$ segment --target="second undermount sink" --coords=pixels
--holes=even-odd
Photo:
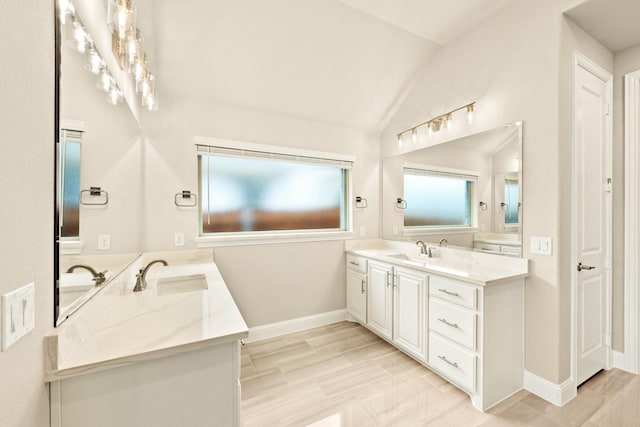
[[[158,279],[156,287],[157,295],[163,295],[180,293],[205,290],[208,289],[208,285],[205,274],[195,274],[170,277],[162,277]]]

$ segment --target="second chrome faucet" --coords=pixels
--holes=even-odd
[[[147,287],[146,275],[151,266],[157,263],[162,263],[165,267],[169,264],[164,260],[155,260],[150,262],[144,267],[140,269],[136,276],[136,283],[133,290],[135,292],[139,292],[143,290]]]

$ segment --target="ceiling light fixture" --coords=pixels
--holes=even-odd
[[[451,130],[453,127],[453,114],[462,110],[466,110],[467,114],[467,123],[472,125],[475,102],[472,102],[443,114],[427,121],[421,123],[411,128],[405,130],[397,134],[397,140],[399,145],[401,145],[403,136],[406,133],[411,132],[413,142],[417,143],[417,135],[418,129],[424,126],[427,127],[429,136],[444,129]]]
[[[122,102],[122,93],[115,80],[107,68],[91,37],[79,17],[76,15],[74,7],[70,0],[58,0],[59,15],[59,19],[62,25],[66,25],[67,21],[73,27],[72,32],[72,39],[67,40],[67,44],[76,51],[87,56],[87,61],[84,68],[97,76],[96,87],[108,94],[107,100],[110,104],[115,105]]]
[[[112,33],[112,50],[121,69],[126,71],[136,82],[136,91],[141,97],[141,105],[151,111],[158,110],[157,94],[155,88],[155,78],[148,68],[147,56],[143,50],[143,38],[141,30],[136,27],[137,9],[133,0],[108,0],[107,26]]]

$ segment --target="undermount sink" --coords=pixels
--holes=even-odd
[[[180,293],[205,290],[209,288],[204,274],[193,274],[189,275],[170,277],[163,277],[158,279],[156,287],[157,295],[163,295]]]
[[[429,260],[429,258],[425,255],[409,255],[405,253],[401,253],[397,254],[389,255],[390,257],[402,260],[403,261],[412,261],[425,262]]]

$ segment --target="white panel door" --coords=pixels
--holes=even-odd
[[[367,325],[380,336],[392,340],[392,273],[393,267],[389,264],[370,260],[368,263],[368,272],[367,277],[368,283],[367,300],[368,304],[367,315]]]
[[[395,266],[394,275],[394,291],[393,340],[396,345],[421,360],[426,361],[426,304],[428,277],[425,273]]]
[[[610,268],[611,210],[611,169],[610,80],[594,74],[594,70],[583,67],[578,63],[575,69],[574,105],[575,142],[573,152],[575,169],[574,198],[574,238],[576,262],[575,289],[577,347],[576,352],[578,385],[600,370],[606,368],[610,350]]]

